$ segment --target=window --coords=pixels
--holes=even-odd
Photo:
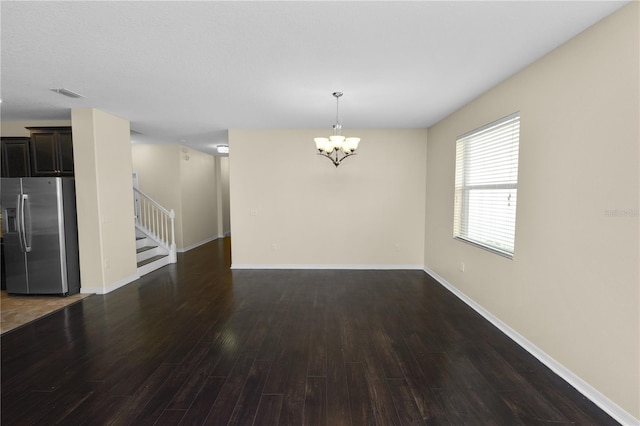
[[[514,253],[519,149],[519,112],[458,137],[456,144],[456,163],[454,219],[454,238],[475,244],[512,259]]]

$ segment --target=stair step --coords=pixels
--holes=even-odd
[[[143,252],[157,248],[157,246],[146,246],[138,248],[136,250],[137,253],[143,253]]]
[[[169,254],[169,249],[161,245],[157,240],[136,227],[136,250],[137,270],[140,277],[172,263],[171,260],[172,258]],[[175,263],[175,258],[172,262]]]
[[[141,236],[137,236],[136,239],[136,249],[146,246],[149,244],[149,240],[147,237]]]
[[[157,255],[147,259],[137,262],[137,267],[139,268],[147,264],[151,263],[155,261],[169,256],[167,255]]]

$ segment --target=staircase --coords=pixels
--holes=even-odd
[[[138,274],[141,276],[167,265],[171,263],[170,261],[169,252],[164,248],[159,246],[148,236],[138,229],[136,231],[136,253]]]
[[[142,276],[171,263],[176,263],[177,259],[176,250],[174,224],[175,214],[173,210],[168,210],[138,189],[134,187],[134,201],[136,236],[137,265],[138,275]]]

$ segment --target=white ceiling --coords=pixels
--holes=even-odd
[[[426,128],[625,4],[627,1],[434,2],[332,2],[242,2],[164,2],[121,1],[98,2],[1,2],[1,120],[32,120],[70,119],[70,108],[94,107],[130,120],[133,140],[146,142],[181,143],[212,154],[214,144],[226,142],[229,128],[326,128],[328,134],[336,118],[333,91],[343,91],[340,108],[346,135],[349,128]],[[86,96],[75,100],[52,92],[50,88],[65,88]]]

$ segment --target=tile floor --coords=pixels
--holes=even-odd
[[[7,291],[2,290],[0,298],[0,333],[4,333],[63,308],[87,297],[91,294],[78,294],[66,297],[54,296],[8,295]]]

